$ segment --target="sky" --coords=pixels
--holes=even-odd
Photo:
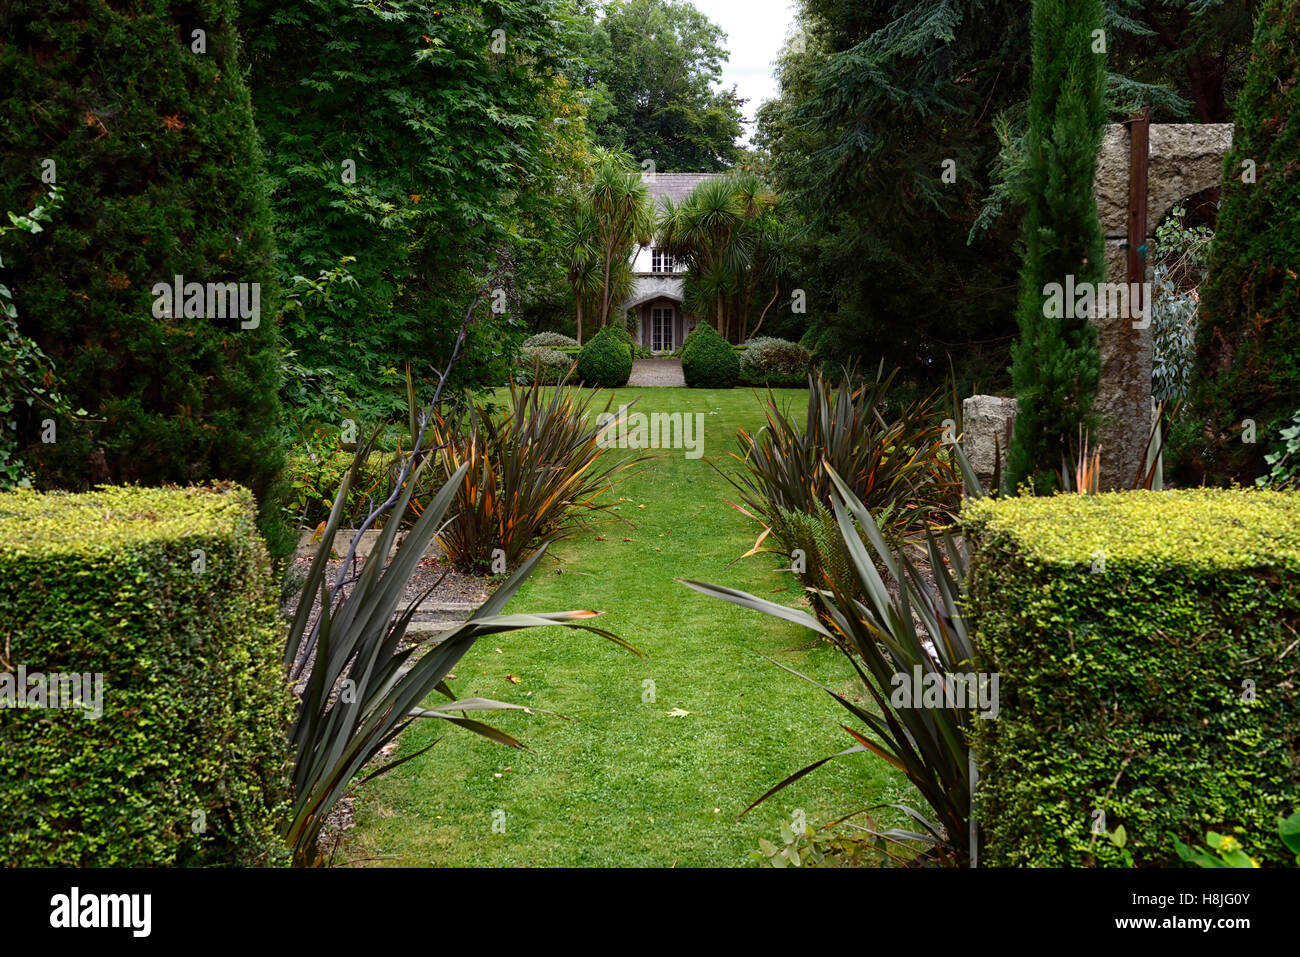
[[[745,116],[752,121],[761,102],[778,94],[772,65],[794,22],[795,13],[794,0],[690,0],[694,5],[727,34],[725,45],[730,54],[729,61],[723,66],[722,86],[729,89],[734,83],[741,97],[749,100],[744,106]],[[753,128],[752,122],[746,126],[745,142],[749,141]]]

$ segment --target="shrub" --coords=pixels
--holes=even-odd
[[[515,379],[525,385],[535,381],[544,384],[555,384],[563,380],[573,365],[575,358],[554,348],[536,347],[528,347],[521,350],[516,363]]]
[[[1300,489],[1300,410],[1293,416],[1291,424],[1280,432],[1281,445],[1277,450],[1265,456],[1265,462],[1270,468],[1269,474],[1257,478],[1256,484],[1262,487],[1270,487],[1280,489]]]
[[[74,191],[42,243],[29,245],[5,269],[14,290],[20,331],[38,344],[65,382],[64,397],[90,415],[57,422],[57,442],[41,442],[41,409],[29,410],[24,457],[38,487],[84,490],[97,483],[184,483],[207,478],[234,480],[251,488],[261,504],[261,525],[278,552],[287,542],[280,520],[282,462],[276,323],[278,305],[266,177],[241,63],[233,0],[83,4],[60,0],[14,0],[0,11],[0,31],[6,39],[0,113],[11,120],[0,126],[0,210],[26,209],[46,191],[38,178],[51,160],[59,183]],[[194,317],[189,296],[159,319],[167,303],[154,295],[155,284],[170,286],[178,274],[188,283],[257,283],[259,325],[244,329],[242,319]],[[191,27],[206,30],[206,53],[191,51]]]
[[[17,491],[0,496],[0,633],[5,636],[6,665],[42,674],[103,674],[102,717],[95,721],[73,710],[25,710],[0,712],[0,859],[17,866],[146,866],[283,864],[287,859],[276,831],[286,806],[289,758],[286,735],[293,711],[282,664],[283,640],[267,553],[255,530],[253,497],[246,489],[164,489],[110,487],[74,496]]]
[[[338,487],[353,461],[354,454],[344,449],[335,438],[335,442],[302,443],[293,447],[285,470],[290,492],[290,507],[298,526],[314,527],[328,518]],[[373,449],[367,456],[355,482],[351,484],[342,517],[343,528],[355,528],[376,504],[390,493],[394,485],[397,455]]]
[[[617,388],[626,384],[631,374],[632,362],[631,348],[607,328],[593,337],[583,346],[578,358],[577,377],[586,386],[599,388]]]
[[[969,602],[979,670],[1000,675],[1001,703],[997,720],[976,722],[975,747],[980,756],[979,817],[987,831],[987,862],[992,866],[1068,866],[1123,863],[1172,864],[1169,834],[1198,838],[1205,830],[1271,832],[1278,815],[1300,805],[1300,698],[1291,651],[1300,619],[1300,498],[1278,492],[1200,489],[1160,493],[1144,491],[969,502],[962,517],[972,548]],[[1107,833],[1123,826],[1127,847],[1091,832],[1103,814]]]
[[[556,332],[542,332],[532,335],[523,341],[521,348],[525,349],[546,347],[551,348],[565,347],[577,349],[580,345],[575,338]]]
[[[634,342],[631,334],[623,323],[617,320],[613,320],[606,326],[606,330],[617,339],[623,342],[631,349],[634,347]]]
[[[1200,440],[1190,453],[1191,483],[1249,483],[1267,471],[1264,457],[1278,449],[1277,437],[1300,402],[1300,287],[1294,272],[1300,257],[1300,176],[1295,175],[1295,157],[1300,154],[1300,126],[1292,120],[1300,109],[1300,53],[1300,1],[1269,0],[1261,5],[1245,83],[1238,101],[1233,143],[1225,158],[1221,205],[1204,285],[1198,346],[1198,376],[1194,379],[1192,412],[1202,425]],[[1258,441],[1243,441],[1244,422],[1251,421]],[[1254,165],[1255,175],[1247,177],[1246,161]]]
[[[759,337],[748,342],[739,357],[740,379],[744,384],[777,387],[799,387],[805,385],[812,360],[811,353],[801,345],[784,340],[770,337]]]
[[[739,380],[739,361],[731,345],[706,322],[700,322],[683,343],[682,358],[683,373],[687,386],[695,388],[733,388]]]
[[[77,414],[52,386],[57,378],[48,358],[34,341],[20,332],[11,289],[0,282],[0,330],[5,348],[0,357],[0,491],[31,487],[31,477],[19,454],[21,443],[17,411],[22,404],[31,407],[40,403],[42,414],[66,421]],[[61,202],[61,190],[55,186],[48,193],[46,203],[38,204],[25,217],[9,212],[10,225],[0,225],[0,236],[17,231],[39,234],[43,229],[40,223],[51,219],[51,210]],[[5,266],[0,256],[0,271]]]

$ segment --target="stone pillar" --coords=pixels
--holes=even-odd
[[[1142,328],[1127,317],[1104,317],[1096,320],[1102,373],[1094,408],[1104,420],[1097,440],[1102,445],[1101,484],[1103,489],[1127,488],[1143,465],[1153,420],[1150,408],[1153,328]],[[1224,156],[1232,144],[1232,124],[1153,124],[1149,127],[1146,248],[1154,249],[1154,231],[1175,204],[1220,182]],[[1107,283],[1126,283],[1126,254],[1130,156],[1130,133],[1124,124],[1110,124],[1105,130],[1096,168],[1095,190],[1098,213],[1106,240]],[[1154,261],[1147,255],[1145,281],[1154,279]]]
[[[995,472],[1005,476],[1007,450],[1011,437],[1014,419],[1018,406],[1014,398],[985,395],[974,395],[962,401],[962,448],[983,488],[990,492]]]

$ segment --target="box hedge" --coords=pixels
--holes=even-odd
[[[607,326],[584,344],[578,358],[576,369],[577,379],[587,386],[601,388],[617,388],[626,384],[630,376],[633,363],[631,347]]]
[[[155,489],[112,487],[75,495],[16,492],[0,495],[0,628],[10,693],[0,723],[0,861],[19,866],[133,866],[281,864],[288,860],[277,833],[288,783],[287,729],[293,706],[281,661],[283,642],[267,552],[256,531],[254,498],[242,487],[219,488]],[[84,709],[13,708],[18,667],[32,674],[102,674],[102,716],[93,719]]]
[[[739,382],[740,364],[736,351],[708,322],[700,322],[684,341],[682,349],[682,364],[684,379],[688,387],[721,389],[733,387]]]
[[[981,671],[999,674],[1001,701],[997,719],[975,722],[974,741],[981,769],[978,816],[986,836],[985,861],[992,865],[1069,866],[1129,863],[1161,866],[1176,863],[1172,837],[1200,841],[1209,829],[1236,835],[1253,855],[1269,864],[1291,859],[1275,836],[1277,816],[1300,808],[1300,649],[1300,496],[1260,491],[1200,489],[1162,493],[1136,492],[970,502],[962,519],[973,546],[969,598]],[[1122,849],[1107,836],[1123,826],[1126,842]]]

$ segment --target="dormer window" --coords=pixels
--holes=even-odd
[[[673,257],[664,250],[656,247],[652,249],[652,256],[651,271],[654,273],[672,273],[676,271]]]

